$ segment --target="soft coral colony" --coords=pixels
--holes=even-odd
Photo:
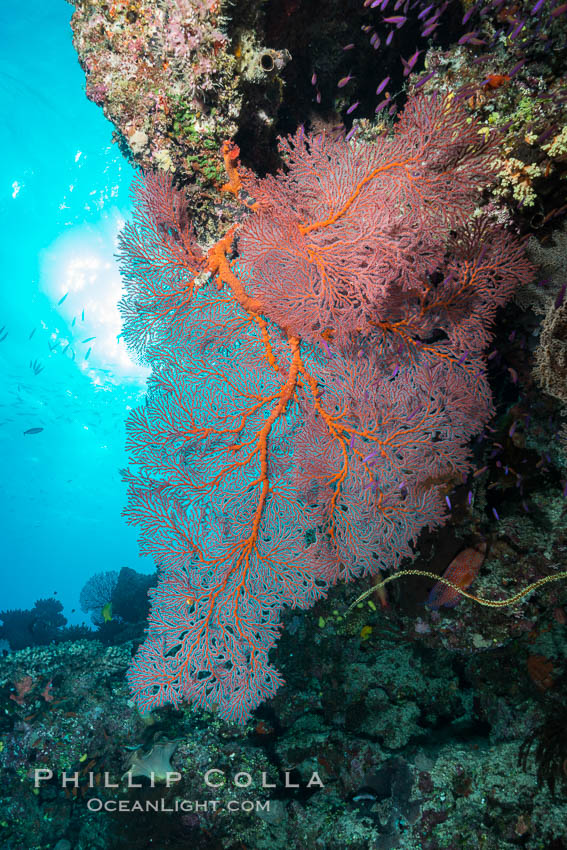
[[[394,132],[368,144],[297,133],[279,144],[286,170],[262,179],[237,167],[237,148],[224,145],[229,190],[242,200],[245,215],[207,254],[198,247],[182,195],[165,175],[150,174],[136,183],[134,217],[121,236],[121,257],[126,293],[122,304],[127,342],[153,370],[145,404],[129,416],[128,446],[130,454],[128,520],[141,527],[141,549],[160,565],[159,585],[153,592],[148,634],[132,663],[128,681],[140,709],[186,701],[217,710],[225,718],[242,722],[283,683],[268,656],[279,634],[282,606],[311,607],[334,583],[397,568],[423,527],[442,524],[447,505],[440,489],[460,480],[469,468],[468,443],[492,414],[483,353],[495,312],[533,272],[518,241],[475,212],[482,189],[494,174],[496,138],[487,136],[450,97],[420,95],[409,100]]]

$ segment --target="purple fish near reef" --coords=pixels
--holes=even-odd
[[[525,59],[522,59],[513,66],[513,68],[508,71],[507,74],[510,77],[512,77],[525,65],[526,61]]]
[[[478,35],[477,31],[473,31],[465,33],[460,39],[456,42],[460,45],[463,45],[469,42],[473,39]]]
[[[474,12],[476,7],[472,6],[465,14],[462,19],[462,25],[465,25],[468,21]]]
[[[342,88],[346,86],[354,77],[349,73],[347,76],[340,79],[337,85],[338,88]]]
[[[514,40],[520,33],[524,27],[525,25],[525,21],[520,21],[520,22],[513,30],[508,37],[512,40]]]
[[[417,89],[422,87],[426,83],[435,75],[436,71],[430,71],[426,76],[422,78],[416,83],[415,88]]]
[[[415,65],[419,56],[421,52],[420,50],[416,50],[414,54],[407,61],[402,57],[400,56],[403,67],[404,67],[403,76],[408,76],[411,71]]]

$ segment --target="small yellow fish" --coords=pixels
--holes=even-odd
[[[112,602],[109,602],[102,608],[101,612],[102,616],[105,623],[112,621]]]

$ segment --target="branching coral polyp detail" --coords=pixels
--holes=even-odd
[[[133,412],[128,421],[128,520],[141,528],[141,550],[160,565],[159,584],[153,592],[148,634],[133,661],[128,680],[141,709],[187,700],[219,711],[223,717],[242,722],[283,683],[270,661],[283,606],[311,607],[333,583],[396,568],[423,527],[441,524],[446,509],[435,482],[457,479],[469,469],[468,444],[493,412],[483,356],[494,312],[532,272],[518,241],[484,219],[471,217],[494,164],[495,140],[485,138],[460,106],[447,99],[421,96],[410,101],[394,133],[367,144],[296,135],[280,143],[286,170],[262,179],[237,165],[238,150],[229,142],[222,147],[229,180],[224,188],[243,200],[249,212],[205,256],[198,246],[185,211],[184,196],[162,175],[147,175],[135,186],[133,219],[121,234],[121,259],[126,291],[122,304],[127,342],[153,369],[145,405]]]

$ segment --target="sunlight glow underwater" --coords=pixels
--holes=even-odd
[[[124,421],[130,408],[142,402],[147,371],[132,362],[120,336],[120,276],[114,257],[118,232],[129,211],[128,191],[134,171],[111,140],[112,128],[100,109],[86,99],[84,75],[73,48],[69,21],[74,8],[62,0],[47,5],[41,0],[32,0],[24,6],[14,0],[4,0],[0,12],[4,48],[0,60],[0,96],[4,120],[0,126],[0,215],[3,285],[0,289],[0,324],[8,332],[0,343],[0,461],[0,508],[3,518],[3,581],[0,609],[32,607],[35,600],[57,594],[71,623],[88,619],[78,608],[79,590],[93,573],[127,566],[146,572],[154,569],[149,560],[139,558],[135,533],[120,516],[127,495],[118,471],[126,465]]]

